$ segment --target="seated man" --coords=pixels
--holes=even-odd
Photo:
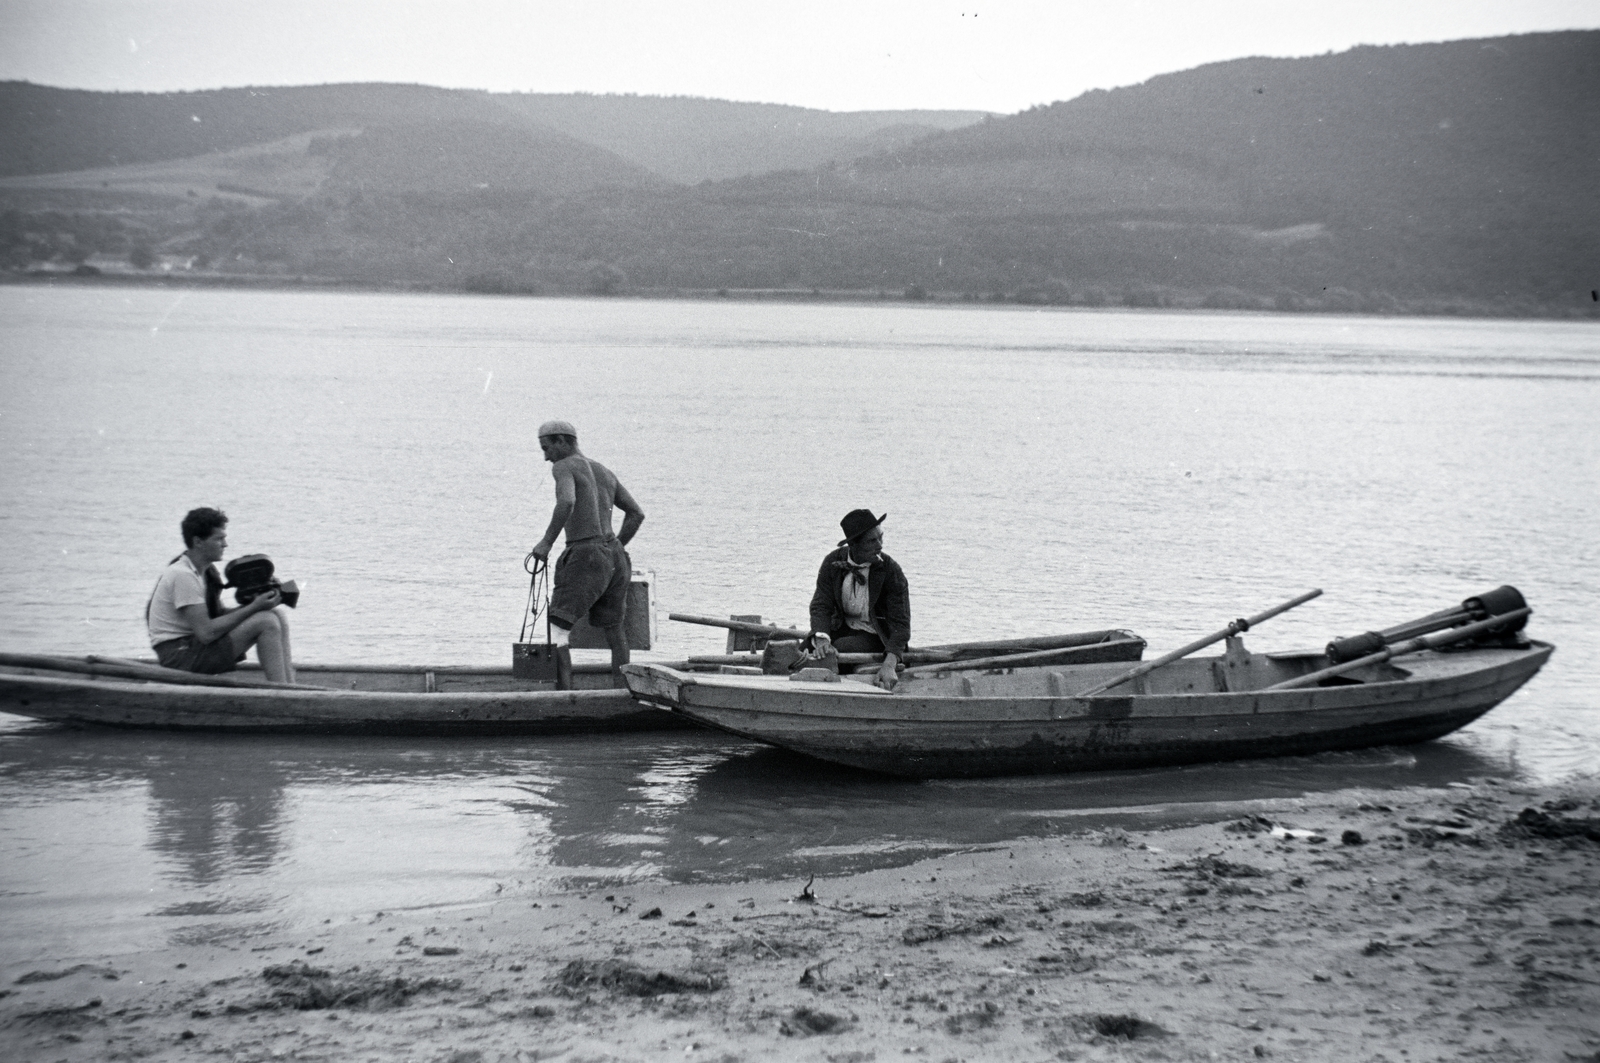
[[[896,684],[898,659],[905,653],[910,637],[909,585],[899,564],[881,551],[883,536],[880,526],[886,515],[875,518],[868,509],[851,510],[840,522],[846,537],[821,563],[810,611],[813,650],[824,654],[830,644],[840,653],[882,653],[886,654],[875,681],[878,686],[891,690]]]
[[[256,646],[264,674],[270,682],[291,683],[295,681],[286,608],[280,608],[281,594],[275,589],[260,595],[245,605],[227,609],[220,604],[223,581],[212,566],[221,561],[226,547],[227,516],[214,508],[192,509],[182,521],[181,530],[186,548],[161,574],[146,610],[150,642],[162,666],[201,674],[217,674],[233,670],[251,647]]]

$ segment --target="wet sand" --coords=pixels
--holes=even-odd
[[[234,947],[184,943],[129,956],[65,956],[21,966],[0,957],[0,1057],[18,1060],[196,1059],[267,1060],[753,1060],[775,1058],[851,1063],[906,1058],[937,1060],[1600,1060],[1600,781],[1542,791],[1486,780],[1434,790],[1369,791],[1279,802],[1248,819],[1145,833],[1093,832],[963,852],[909,866],[828,880],[632,887],[615,891],[507,895],[493,904],[445,911],[381,912]]]

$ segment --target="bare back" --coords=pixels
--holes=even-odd
[[[579,453],[575,453],[552,464],[558,500],[566,499],[570,484],[572,508],[563,528],[567,544],[594,538],[610,539],[613,535],[611,513],[617,503],[619,491],[626,497],[626,492],[609,469]]]

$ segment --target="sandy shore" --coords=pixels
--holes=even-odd
[[[964,853],[906,867],[811,883],[768,882],[508,896],[489,905],[447,912],[383,913],[238,947],[178,946],[135,956],[63,957],[54,965],[0,963],[0,1057],[10,1060],[223,1059],[494,1061],[509,1060],[896,1060],[1489,1060],[1600,1060],[1600,785],[1591,782],[1544,792],[1483,780],[1442,790],[1356,793],[1275,804],[1262,817],[1141,834],[1094,832]]]

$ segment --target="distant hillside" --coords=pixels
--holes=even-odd
[[[301,276],[330,281],[517,292],[787,289],[1075,304],[1390,311],[1597,314],[1600,288],[1600,126],[1589,113],[1600,88],[1600,31],[1355,50],[1305,59],[1240,59],[928,134],[918,112],[844,116],[762,105],[623,97],[516,97],[384,85],[177,95],[141,109],[122,96],[61,94],[62,120],[52,126],[49,89],[0,87],[34,103],[16,173],[47,160],[122,158],[110,169],[0,178],[0,261],[13,269],[135,252],[206,264],[210,275]],[[697,155],[702,169],[779,165],[791,150],[819,161],[683,186]],[[849,144],[874,145],[852,160],[836,157]],[[137,137],[113,117],[137,112]],[[138,148],[167,162],[123,159]]]
[[[598,188],[644,188],[666,184],[661,179],[611,153],[555,131],[472,121],[430,121],[369,127],[363,132],[332,136],[313,143],[310,150],[328,153],[333,165],[323,191],[353,190],[448,195],[487,191],[562,195]]]
[[[1166,189],[1136,181],[1119,189],[1074,193],[1083,176],[1060,162],[1068,158],[1087,170],[1128,176],[1158,163],[1201,183],[1228,187],[1232,216],[1261,220],[1324,210],[1369,212],[1373,207],[1454,211],[1464,205],[1518,205],[1537,197],[1588,189],[1600,151],[1600,124],[1583,102],[1600,94],[1600,31],[1409,46],[1367,47],[1313,59],[1243,59],[1154,78],[1144,84],[1081,97],[933,139],[863,168],[862,179],[882,194],[893,194],[906,167],[952,169],[1025,165],[1039,175],[1038,192],[1024,203],[1029,209],[1117,212],[1172,209]],[[970,183],[988,197],[988,181]]]
[[[410,85],[371,84],[272,88],[244,88],[182,93],[108,93],[58,89],[18,82],[0,82],[0,176],[53,173],[125,164],[171,160],[277,141],[306,132],[426,121],[510,124],[516,120],[481,94]]]
[[[782,170],[809,169],[832,162],[845,161],[880,150],[901,147],[923,136],[972,124],[986,117],[985,111],[884,111],[834,112],[790,106],[683,97],[650,97],[578,94],[496,94],[493,100],[542,124],[604,148],[665,177],[686,184]]]
[[[1570,298],[1597,286],[1593,249],[1600,241],[1600,126],[1583,101],[1600,98],[1600,32],[1577,32],[1352,51],[1308,59],[1250,59],[1220,63],[978,124],[815,175],[778,175],[724,183],[708,193],[730,210],[790,208],[793,227],[859,246],[841,258],[881,272],[886,249],[852,236],[886,213],[896,217],[897,268],[924,287],[981,289],[1001,277],[1014,286],[1244,288],[1251,291],[1453,293],[1472,298]]]
[[[307,132],[457,123],[531,131],[554,131],[618,156],[670,180],[685,183],[786,169],[805,169],[908,143],[920,137],[979,121],[985,113],[946,111],[831,112],[788,106],[687,98],[542,94],[498,94],[410,85],[362,84],[233,89],[184,93],[105,93],[49,88],[20,81],[0,83],[0,177],[68,172],[130,164],[169,161],[281,141]]]

